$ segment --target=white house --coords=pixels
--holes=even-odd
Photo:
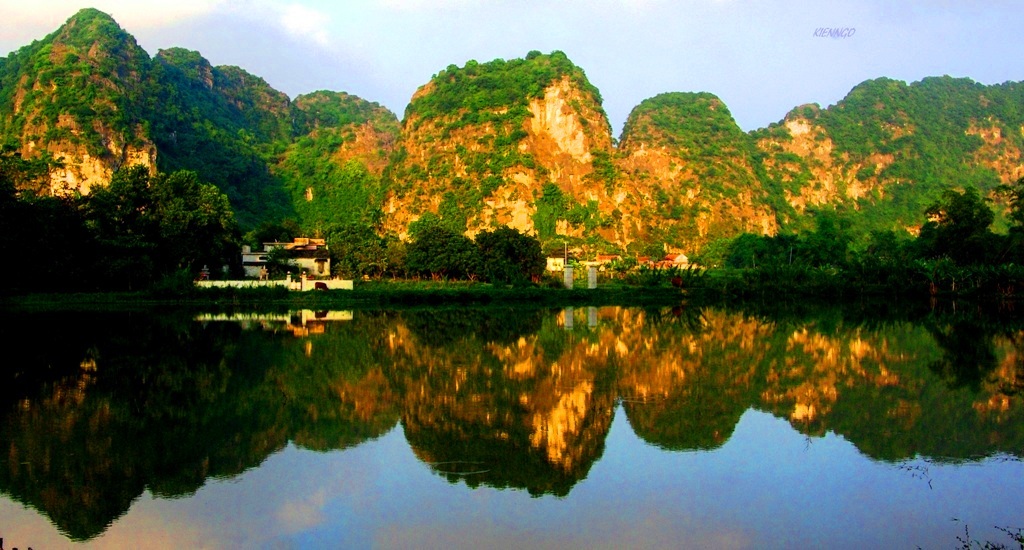
[[[242,247],[242,263],[246,277],[261,278],[265,277],[268,258],[268,253],[277,248],[285,249],[288,260],[313,277],[325,277],[330,275],[330,260],[328,254],[328,248],[324,239],[310,238],[297,238],[290,242],[273,242],[263,243],[263,249],[255,252],[248,245]]]

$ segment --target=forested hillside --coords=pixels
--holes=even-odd
[[[297,216],[309,230],[324,233],[333,225],[358,224],[373,226],[380,222],[380,207],[383,192],[379,181],[399,134],[399,121],[393,113],[378,105],[348,94],[324,91],[296,97],[294,108],[296,136],[272,169],[281,179],[289,193]]]
[[[449,228],[473,233],[504,225],[527,231],[536,231],[543,240],[558,236],[583,238],[584,234],[611,225],[599,204],[609,205],[611,187],[602,180],[610,167],[611,132],[597,91],[564,53],[531,52],[525,59],[495,60],[487,63],[467,62],[464,67],[448,66],[415,93],[406,111],[400,143],[385,175],[390,193],[385,207],[389,228],[404,234],[410,224],[426,214],[437,217]]]
[[[909,84],[884,77],[860,83],[837,105],[801,105],[769,127],[744,133],[721,100],[711,93],[669,92],[647,99],[633,110],[616,145],[598,91],[563,52],[529,52],[524,58],[448,65],[413,94],[402,120],[378,104],[341,92],[319,91],[292,99],[239,67],[214,67],[198,52],[170,47],[151,57],[107,14],[88,8],[74,15],[59,30],[0,59],[0,139],[7,150],[49,165],[48,177],[20,179],[23,193],[84,193],[109,183],[118,168],[141,164],[153,174],[188,169],[226,194],[243,230],[285,221],[302,233],[328,235],[355,231],[405,239],[417,223],[436,224],[468,236],[506,226],[536,235],[548,247],[570,246],[585,255],[606,252],[652,255],[720,251],[739,235],[802,234],[813,230],[825,212],[850,230],[852,242],[866,246],[872,230],[915,235],[925,222],[925,211],[952,190],[974,189],[994,206],[996,232],[1009,228],[1007,198],[994,190],[1024,176],[1024,83],[985,86],[966,78],[936,77]]]
[[[62,161],[65,168],[53,174],[52,183],[63,183],[87,192],[90,187],[108,181],[113,170],[125,164],[143,164],[153,168],[156,152],[149,134],[146,114],[154,109],[148,103],[152,86],[149,55],[108,16],[95,10],[83,10],[52,34],[0,59],[0,134],[6,144],[15,144],[25,156],[50,158]]]
[[[755,143],[750,136],[741,130],[722,101],[710,93],[666,93],[644,101],[631,112],[624,129],[619,147],[619,157],[622,168],[622,185],[632,199],[634,230],[638,238],[649,243],[646,252],[656,255],[659,243],[668,243],[689,252],[699,251],[707,242],[744,233],[773,234],[777,231],[775,215],[776,199],[763,184],[764,176]]]
[[[309,211],[305,191],[309,161],[301,161],[308,142],[329,134],[342,137],[323,141],[313,149],[323,175],[317,182],[318,196],[333,193],[352,179],[344,174],[366,170],[379,174],[386,143],[393,142],[398,119],[378,105],[339,93],[335,108],[311,108],[315,100],[293,102],[260,78],[234,66],[213,67],[200,53],[179,48],[162,49],[152,59],[109,15],[89,8],[74,15],[56,32],[0,59],[0,140],[27,157],[41,157],[62,165],[51,170],[49,184],[32,191],[66,190],[88,193],[93,186],[107,186],[115,170],[137,164],[147,165],[152,173],[191,169],[224,191],[243,227],[292,218],[311,229],[324,220],[333,221],[332,214],[322,218]],[[391,135],[372,146],[372,154],[349,158],[342,150],[344,142],[359,141],[344,133],[349,127],[369,124],[370,132]],[[366,210],[366,196],[357,201]]]
[[[1024,86],[1018,83],[985,86],[966,78],[933,77],[909,84],[884,77],[859,84],[840,102],[824,110],[815,105],[797,107],[779,123],[752,133],[764,153],[768,186],[785,200],[778,214],[785,227],[807,227],[810,223],[805,212],[823,206],[858,211],[857,222],[870,229],[903,229],[921,226],[923,210],[950,188],[975,187],[988,197],[998,184],[1008,184],[1024,175]]]

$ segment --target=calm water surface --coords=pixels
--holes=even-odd
[[[3,314],[1,342],[9,355],[0,371],[0,531],[5,548],[499,547],[950,548],[963,540],[1015,544],[1002,529],[1024,528],[1024,330],[960,315],[923,315],[872,319],[835,312],[776,317],[716,309],[579,308],[571,310],[453,310],[212,315],[125,313]]]

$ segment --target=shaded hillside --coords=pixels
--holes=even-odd
[[[159,168],[165,171],[187,169],[196,171],[205,179],[215,184],[228,195],[239,219],[245,225],[252,225],[262,219],[277,219],[290,212],[290,205],[280,183],[269,171],[268,160],[275,152],[284,148],[291,138],[291,105],[287,96],[269,87],[266,82],[236,67],[213,67],[198,52],[175,48],[160,51],[154,60],[153,94],[155,98],[151,119],[152,137],[157,146]]]
[[[411,222],[428,213],[438,216],[451,228],[472,233],[504,225],[527,231],[536,230],[543,239],[564,235],[579,238],[610,226],[609,200],[615,185],[610,177],[611,132],[597,91],[563,53],[557,51],[547,55],[532,51],[525,59],[495,60],[484,64],[471,61],[461,68],[451,65],[418,90],[406,110],[401,139],[386,177],[390,189],[385,209],[388,228],[404,234]]]
[[[376,224],[380,216],[381,193],[380,178],[399,135],[400,125],[396,115],[379,105],[345,93],[319,91],[297,97],[294,103],[295,130],[298,136],[279,158],[273,170],[283,181],[300,220],[310,229],[322,229],[332,224],[346,223]]]

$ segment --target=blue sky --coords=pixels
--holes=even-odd
[[[95,0],[87,3],[59,0],[36,2],[0,0],[0,52],[7,53],[53,31],[81,7],[94,7],[111,14],[152,56],[161,48],[178,46],[199,51],[215,65],[237,65],[262,78],[291,97],[321,89],[349,92],[388,107],[400,117],[415,89],[448,64],[522,57],[531,50],[566,52],[600,90],[616,135],[633,107],[644,99],[667,91],[707,91],[722,97],[741,127],[748,131],[782,119],[791,108],[806,103],[833,104],[863,80],[884,76],[912,82],[927,76],[947,75],[970,78],[986,84],[1024,80],[1024,1],[902,1],[579,0],[541,1],[403,0],[358,1],[280,0],[209,1]],[[836,38],[815,36],[818,28],[854,29],[851,36]]]

